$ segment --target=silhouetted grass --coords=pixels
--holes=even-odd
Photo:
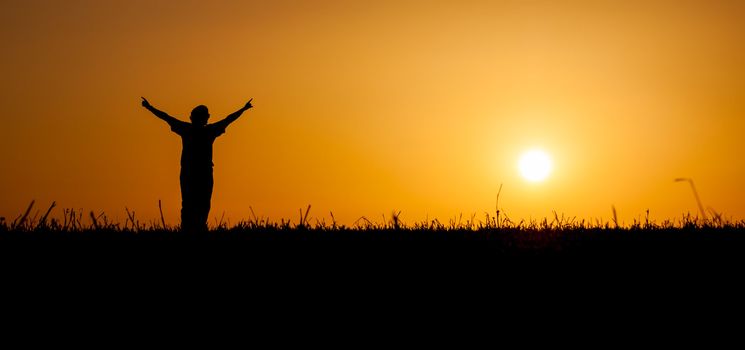
[[[596,220],[592,222],[570,218],[554,213],[552,218],[514,222],[501,211],[498,218],[486,212],[479,218],[475,215],[465,218],[461,216],[442,222],[436,219],[406,224],[400,217],[401,213],[396,211],[379,223],[362,216],[351,225],[338,224],[331,212],[329,221],[310,218],[310,206],[300,211],[298,221],[283,219],[275,221],[255,215],[251,207],[251,218],[230,226],[221,219],[207,232],[180,232],[177,227],[168,227],[164,220],[141,223],[134,212],[126,208],[127,218],[124,223],[113,223],[105,214],[90,212],[86,221],[82,211],[63,209],[61,218],[53,218],[49,215],[55,207],[55,202],[42,215],[32,214],[34,202],[11,223],[0,217],[0,242],[214,242],[253,243],[241,246],[268,247],[284,247],[288,245],[309,244],[326,252],[335,249],[389,250],[394,247],[425,251],[429,248],[443,253],[465,247],[497,256],[528,255],[569,255],[616,256],[663,255],[704,256],[741,255],[745,250],[745,221],[725,221],[720,215],[708,220],[689,215],[675,221],[652,222],[648,216],[623,226],[615,216],[612,222]]]

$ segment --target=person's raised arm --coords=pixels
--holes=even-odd
[[[142,106],[148,110],[152,113],[157,117],[165,121],[170,125],[174,125],[174,122],[178,122],[179,120],[171,116],[164,112],[157,109],[150,104],[148,100],[141,96],[142,100]]]
[[[252,97],[246,104],[246,105],[237,111],[231,114],[222,120],[219,121],[214,124],[217,125],[222,128],[225,128],[240,117],[243,113],[244,112],[249,109],[252,108]]]

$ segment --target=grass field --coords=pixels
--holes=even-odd
[[[7,245],[13,242],[42,243],[89,243],[98,244],[147,242],[198,245],[218,245],[249,248],[255,253],[267,253],[273,251],[307,253],[306,247],[319,254],[390,252],[408,252],[431,255],[468,255],[472,253],[487,257],[516,256],[573,256],[612,257],[675,256],[692,258],[709,257],[739,257],[745,250],[745,222],[726,221],[717,216],[708,220],[686,214],[681,220],[657,222],[641,219],[624,226],[616,220],[587,222],[556,215],[542,220],[513,222],[502,214],[452,218],[446,223],[435,220],[408,224],[400,220],[399,213],[393,213],[383,222],[374,222],[363,217],[350,226],[337,224],[331,215],[331,221],[310,219],[310,207],[299,211],[298,219],[275,222],[253,215],[251,219],[230,226],[218,220],[208,232],[180,232],[177,227],[168,227],[164,220],[142,223],[127,209],[128,219],[123,223],[111,222],[104,214],[88,213],[68,209],[62,210],[62,217],[51,218],[55,205],[31,215],[35,203],[31,203],[25,212],[12,221],[0,220],[0,242]]]

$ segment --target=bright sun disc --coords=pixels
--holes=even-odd
[[[539,150],[532,150],[527,152],[526,152],[520,157],[519,164],[519,169],[523,177],[527,180],[533,182],[537,182],[545,180],[551,172],[552,164],[551,160],[548,154]]]

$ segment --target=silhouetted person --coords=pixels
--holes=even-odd
[[[153,107],[143,96],[142,105],[156,116],[168,123],[172,130],[182,138],[182,147],[180,180],[182,200],[181,219],[181,226],[183,231],[206,231],[208,216],[210,210],[213,187],[213,177],[212,146],[215,139],[224,133],[227,126],[239,118],[244,112],[252,107],[250,99],[245,106],[222,120],[212,124],[206,124],[210,116],[206,106],[200,105],[193,109],[190,117],[191,123],[181,121]]]

